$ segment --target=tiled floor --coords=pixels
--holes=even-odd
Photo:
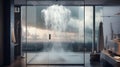
[[[25,58],[21,58],[21,59],[16,60],[14,63],[9,66],[5,66],[8,67],[84,67],[84,66],[76,66],[70,65],[72,66],[68,66],[64,65],[66,66],[62,65],[52,65],[54,66],[50,65],[26,65],[25,60]],[[94,62],[91,66],[89,59],[90,59],[89,54],[88,52],[87,55],[85,55],[85,67],[98,67],[102,67],[99,62]]]

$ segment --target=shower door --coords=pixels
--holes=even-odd
[[[80,3],[83,5],[84,2],[82,1],[78,1],[79,4],[76,5],[77,1],[72,1],[74,2],[76,2],[72,4],[71,1],[35,1],[31,0],[33,1],[28,0],[27,2],[27,6],[24,6],[23,9],[24,15],[26,18],[26,22],[23,28],[26,33],[26,51],[27,64],[33,64],[48,65],[46,64],[53,65],[80,65],[84,66],[85,56],[84,44],[84,6],[81,6],[80,7]],[[66,2],[68,3],[65,3]]]

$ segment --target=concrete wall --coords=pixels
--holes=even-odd
[[[2,5],[2,0],[0,0],[0,67],[3,63],[3,5],[2,7],[3,3]]]

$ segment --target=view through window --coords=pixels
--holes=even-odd
[[[84,64],[84,49],[86,46],[86,51],[90,52],[91,51],[92,41],[93,22],[93,7],[89,6],[86,6],[84,12],[84,6],[66,6],[58,5],[54,4],[56,5],[46,6],[23,6],[21,7],[22,15],[21,13],[22,19],[21,17],[22,23],[22,39],[23,51],[27,51],[27,55],[26,53],[27,59],[27,63],[30,64]],[[84,43],[84,39],[85,37],[85,41]],[[85,16],[84,14],[85,11]],[[86,37],[83,36],[85,35]],[[84,24],[85,22],[85,26]]]

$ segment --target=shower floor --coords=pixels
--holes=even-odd
[[[27,64],[84,64],[84,53],[80,52],[40,52],[36,53],[27,53]]]

